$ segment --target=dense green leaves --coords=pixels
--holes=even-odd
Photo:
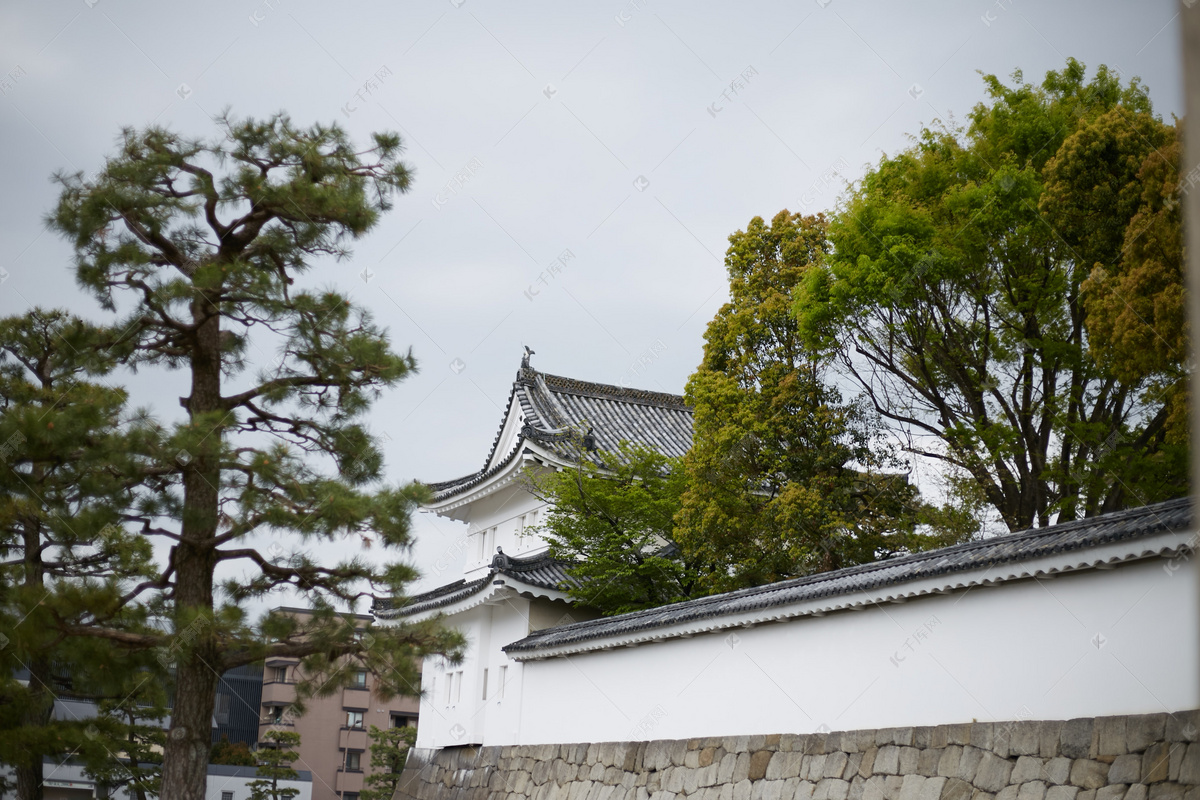
[[[702,566],[701,585],[708,592],[762,584],[812,572],[872,561],[892,553],[945,543],[946,538],[916,531],[921,507],[901,465],[889,456],[859,405],[844,402],[817,354],[806,346],[791,308],[791,291],[822,263],[828,249],[825,218],[805,217],[783,211],[768,224],[759,217],[731,237],[726,259],[732,297],[706,329],[704,359],[687,384],[687,400],[695,409],[694,445],[685,459],[686,485],[675,533],[683,552]]]
[[[417,729],[409,726],[380,729],[373,725],[369,728],[370,742],[370,760],[371,772],[364,780],[364,788],[359,794],[360,800],[392,800],[398,787],[410,748],[415,745]]]
[[[966,131],[940,127],[922,130],[911,148],[883,159],[857,185],[830,226],[831,256],[798,288],[794,310],[808,344],[836,356],[909,451],[931,457],[969,476],[1011,529],[1094,514],[1179,493],[1182,462],[1163,448],[1163,400],[1142,377],[1122,376],[1108,363],[1098,363],[1088,340],[1093,329],[1080,287],[1098,263],[1109,266],[1119,259],[1130,220],[1140,203],[1136,177],[1147,156],[1169,140],[1169,131],[1152,115],[1146,91],[1136,81],[1126,86],[1104,67],[1086,84],[1082,65],[1073,61],[1038,85],[1007,86],[993,76],[985,77],[990,101],[976,106]]]
[[[596,453],[594,461],[581,461],[572,468],[557,472],[532,471],[527,474],[533,491],[551,506],[542,530],[555,557],[576,562],[567,572],[578,582],[567,591],[574,600],[608,614],[624,613],[689,599],[694,588],[695,574],[674,545],[672,530],[683,486],[678,462],[645,448],[622,443],[616,453]]]

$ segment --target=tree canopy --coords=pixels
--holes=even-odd
[[[965,130],[939,124],[922,130],[908,149],[880,160],[853,189],[830,224],[831,256],[807,275],[795,295],[794,311],[805,340],[814,349],[839,357],[842,366],[909,451],[939,461],[969,477],[1012,530],[1075,518],[1177,495],[1184,490],[1186,458],[1178,431],[1183,415],[1177,412],[1182,366],[1177,309],[1179,249],[1165,211],[1172,133],[1153,113],[1149,97],[1138,80],[1123,85],[1117,75],[1102,66],[1088,82],[1082,64],[1073,60],[1036,86],[1017,73],[1014,87],[986,75],[987,101],[976,106]],[[1134,337],[1155,339],[1153,364],[1130,352]],[[1144,321],[1153,320],[1162,333],[1149,333]],[[1157,190],[1139,181],[1157,175]]]
[[[901,463],[890,456],[860,405],[845,401],[828,377],[825,360],[802,340],[797,319],[790,313],[792,290],[825,260],[828,249],[826,218],[781,212],[769,224],[756,216],[744,230],[732,234],[726,257],[731,299],[708,326],[702,363],[687,384],[686,397],[695,410],[693,447],[684,460],[686,485],[674,532],[684,553],[701,565],[700,584],[709,592],[763,584],[813,572],[872,561],[892,553],[944,543],[945,537],[916,529],[921,505]]]
[[[567,572],[576,582],[567,589],[574,600],[608,614],[617,614],[681,601],[690,598],[696,575],[681,556],[673,538],[673,518],[678,509],[683,483],[678,461],[624,441],[614,453],[594,453],[595,461],[581,459],[574,467],[562,471],[530,472],[528,476],[533,492],[551,505],[541,529],[554,556],[575,563]]]
[[[402,550],[410,541],[410,513],[425,494],[419,485],[388,486],[381,484],[382,454],[362,419],[372,400],[416,369],[411,352],[393,352],[386,333],[366,311],[337,290],[300,288],[296,281],[319,261],[346,259],[351,242],[367,233],[411,181],[398,134],[377,133],[359,150],[338,125],[297,127],[285,114],[263,120],[219,118],[220,135],[194,140],[158,127],[122,130],[116,152],[94,176],[58,174],[62,195],[48,222],[75,247],[77,282],[119,318],[122,338],[111,348],[122,364],[139,369],[181,370],[188,386],[181,421],[166,428],[157,463],[172,481],[164,491],[141,494],[132,523],[141,535],[164,542],[170,553],[130,599],[148,604],[167,624],[165,630],[132,634],[101,623],[73,629],[78,636],[119,641],[131,649],[158,650],[174,665],[176,695],[164,757],[162,794],[182,800],[202,799],[217,676],[230,668],[276,655],[300,658],[307,680],[298,693],[335,692],[339,675],[363,667],[376,673],[379,693],[417,692],[417,663],[426,652],[456,656],[462,639],[433,621],[379,629],[368,639],[332,605],[400,594],[416,572],[401,561],[381,565],[356,556],[332,564],[309,553],[310,543],[370,540]],[[257,624],[246,615],[244,602],[286,589],[303,590],[316,612],[305,618],[270,615]],[[241,580],[216,581],[219,567],[243,570]],[[284,531],[289,536],[268,551],[253,545]]]

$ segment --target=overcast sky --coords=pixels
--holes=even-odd
[[[250,0],[193,4],[74,0],[0,5],[0,175],[0,314],[20,313],[32,305],[61,306],[102,319],[98,307],[74,286],[68,245],[42,226],[57,193],[47,179],[56,169],[94,171],[122,126],[164,125],[193,136],[214,135],[212,116],[228,106],[236,116],[262,116],[283,109],[299,124],[337,121],[360,142],[377,129],[400,131],[417,180],[347,262],[324,265],[315,275],[372,309],[400,348],[413,347],[422,372],[382,398],[370,417],[375,430],[386,437],[388,480],[443,480],[478,470],[486,456],[525,344],[537,351],[533,365],[549,373],[678,393],[700,358],[704,327],[727,297],[723,258],[727,236],[756,215],[833,209],[846,184],[926,123],[962,118],[984,94],[978,71],[1037,79],[1074,56],[1093,69],[1102,63],[1147,83],[1157,111],[1166,119],[1182,113],[1177,8],[1166,0],[1074,3],[966,2],[864,3],[847,0],[724,3],[627,0],[575,3],[428,0],[381,4]],[[454,577],[439,569],[466,527],[420,515],[415,560],[426,569],[423,589]],[[158,373],[133,379],[138,401],[175,415],[185,383]]]

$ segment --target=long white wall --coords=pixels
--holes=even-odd
[[[1105,570],[1086,570],[1047,580],[1024,580],[888,604],[657,643],[525,662],[523,669],[519,735],[488,744],[623,741],[784,732],[796,733],[1014,719],[1054,719],[1183,710],[1200,707],[1196,569],[1165,570],[1167,559],[1152,558]]]

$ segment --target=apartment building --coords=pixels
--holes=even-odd
[[[273,728],[292,731],[300,735],[301,743],[296,750],[301,755],[293,767],[312,773],[312,800],[356,800],[370,771],[369,732],[371,725],[381,729],[417,724],[419,697],[397,697],[384,702],[374,692],[374,678],[365,671],[357,671],[346,686],[339,687],[331,696],[308,699],[304,714],[289,713],[289,709],[296,699],[296,684],[299,677],[299,659],[269,658],[264,665],[258,740],[262,746],[265,732]],[[308,615],[308,609],[279,608],[274,613]],[[374,619],[368,615],[352,615],[364,630]]]

